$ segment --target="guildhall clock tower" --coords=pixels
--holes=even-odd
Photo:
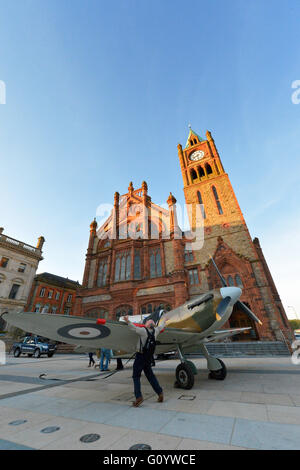
[[[201,209],[204,226],[204,245],[202,249],[194,252],[194,259],[200,268],[201,286],[202,291],[220,286],[220,281],[211,263],[210,255],[213,256],[228,284],[239,286],[243,289],[242,300],[263,322],[262,326],[253,323],[241,312],[235,309],[231,317],[229,326],[233,327],[252,326],[253,339],[269,339],[275,336],[277,340],[282,340],[282,334],[289,336],[290,330],[287,318],[277,290],[266,262],[258,238],[252,239],[232,186],[228,175],[225,171],[219,154],[213,138],[210,132],[206,131],[206,140],[190,128],[186,144],[184,149],[179,143],[177,147],[180,165],[184,186],[184,192],[186,204],[201,204]],[[195,219],[191,223],[194,227]]]

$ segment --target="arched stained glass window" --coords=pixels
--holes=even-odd
[[[115,282],[129,280],[131,276],[131,261],[130,250],[125,250],[117,252],[116,256],[115,269]]]
[[[106,285],[107,269],[107,258],[101,258],[99,262],[98,274],[97,281],[97,286],[100,287],[104,286]]]
[[[198,270],[196,267],[195,269],[191,269],[187,272],[189,272],[189,280],[191,285],[196,285],[200,283],[199,280]]]
[[[235,277],[235,281],[237,286],[242,288],[243,287],[243,283],[241,278],[239,274],[238,273]]]
[[[207,218],[206,217],[206,215],[205,211],[202,197],[200,191],[197,191],[197,195],[199,204],[201,205],[200,208],[201,206],[201,211],[203,219]]]
[[[141,277],[141,261],[140,250],[135,250],[134,257],[134,279],[140,279]]]
[[[186,243],[184,249],[184,258],[185,262],[189,262],[194,261],[194,258],[191,244],[190,243]]]
[[[160,247],[156,247],[158,248],[154,248],[150,249],[150,276],[151,278],[160,277],[162,274],[161,260]]]
[[[212,188],[212,189],[215,199],[220,216],[221,215],[223,214],[222,206],[221,205],[217,191],[214,185]]]
[[[232,276],[230,276],[232,275],[228,276],[227,281],[229,286],[234,286],[234,282]]]

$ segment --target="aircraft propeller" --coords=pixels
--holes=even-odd
[[[258,318],[244,303],[239,300],[234,304],[241,310],[250,318],[255,321],[261,325],[262,325],[262,323]],[[210,254],[210,257],[216,270],[219,277],[222,283],[223,287],[228,287],[228,285],[225,279],[222,275],[217,266],[212,256]]]

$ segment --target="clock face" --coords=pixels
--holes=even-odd
[[[204,156],[204,151],[200,150],[194,152],[189,156],[190,160],[195,161],[197,161],[203,158]]]

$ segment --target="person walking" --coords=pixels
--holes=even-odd
[[[165,325],[165,320],[156,328],[153,320],[147,320],[144,327],[138,327],[129,321],[128,316],[124,316],[124,320],[132,330],[136,332],[139,337],[136,349],[136,355],[133,367],[133,372],[134,392],[136,400],[133,402],[133,406],[136,407],[140,406],[144,399],[141,392],[141,387],[140,380],[142,371],[143,371],[147,379],[158,396],[158,402],[163,402],[164,397],[163,395],[163,391],[156,377],[153,372],[151,365],[155,346],[155,340],[159,334],[163,329]]]
[[[94,354],[93,352],[90,352],[88,353],[89,357],[89,363],[88,367],[90,367],[94,365],[95,363],[93,356]]]
[[[103,371],[108,371],[108,365],[110,361],[111,357],[111,350],[106,348],[101,348],[100,365],[100,370]],[[105,360],[105,366],[104,363],[104,358]],[[103,366],[104,364],[104,368]]]

